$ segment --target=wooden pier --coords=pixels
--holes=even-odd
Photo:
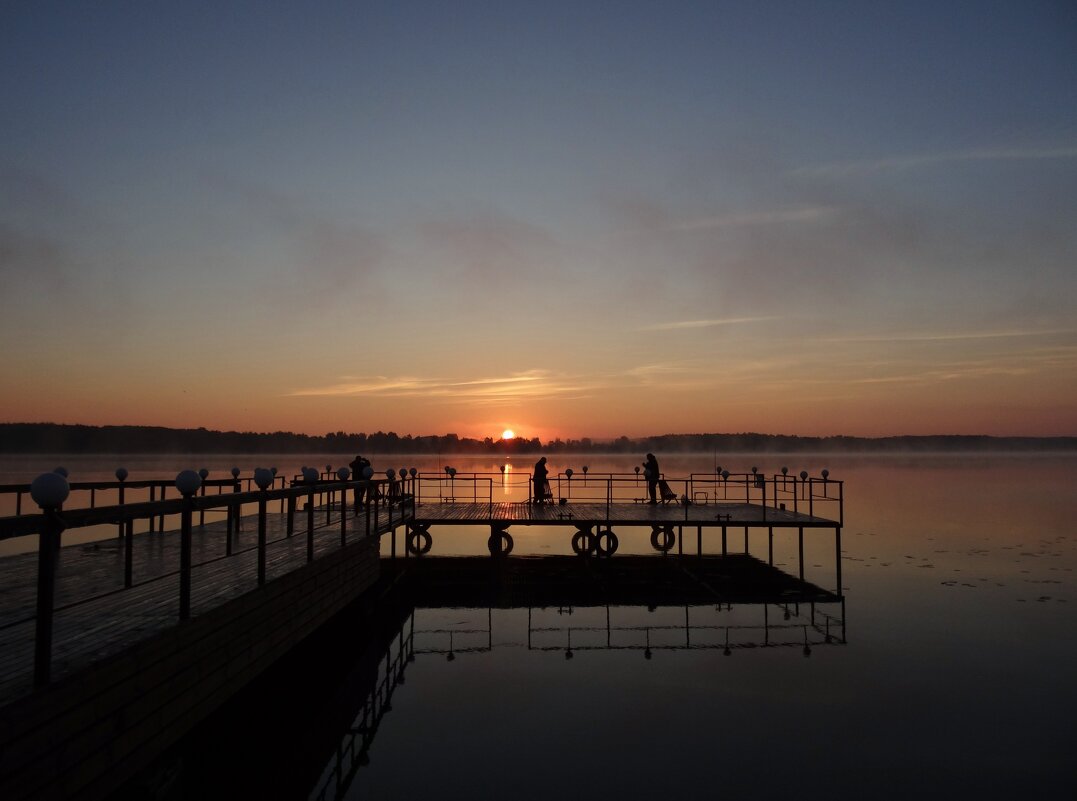
[[[493,501],[493,480],[479,476],[422,476],[356,481],[314,474],[285,481],[264,471],[258,489],[243,491],[242,479],[217,481],[217,495],[188,490],[166,500],[163,482],[143,482],[157,497],[152,501],[94,507],[94,491],[114,489],[109,481],[87,485],[91,508],[43,507],[42,512],[0,519],[0,539],[35,534],[38,553],[0,558],[0,790],[4,798],[101,798],[374,584],[387,563],[393,576],[401,571],[424,605],[501,605],[677,603],[844,603],[841,587],[842,483],[826,479],[746,475],[686,479],[678,501],[650,505],[639,498],[639,482],[613,476],[560,486],[551,503]],[[562,527],[576,556],[539,560],[512,558],[511,526]],[[459,562],[429,553],[438,526],[487,527],[490,557]],[[834,530],[836,589],[829,592],[804,579],[804,532]],[[798,532],[800,557],[797,577],[773,567],[773,536],[784,529]],[[654,556],[618,556],[616,527],[649,527]],[[60,548],[64,530],[97,525],[113,526],[116,537]],[[767,559],[747,554],[749,528],[768,530]],[[743,555],[729,540],[744,529]],[[837,514],[825,518],[817,512],[828,504]],[[380,559],[385,534],[387,559]]]

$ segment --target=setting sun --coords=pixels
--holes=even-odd
[[[514,439],[515,435],[514,431],[510,429],[505,429],[502,434],[502,440],[509,440]]]

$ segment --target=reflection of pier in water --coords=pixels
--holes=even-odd
[[[396,589],[412,612],[403,617],[398,634],[388,640],[371,685],[309,796],[320,801],[343,798],[360,768],[369,762],[369,751],[399,686],[405,683],[407,666],[419,657],[434,656],[452,663],[462,656],[488,653],[498,648],[524,648],[536,656],[557,651],[567,659],[592,651],[636,653],[648,659],[663,651],[720,651],[728,657],[736,651],[788,648],[809,657],[813,648],[846,644],[845,598],[793,577],[749,555],[740,555],[681,559],[646,556],[600,561],[570,557],[523,557],[501,560],[478,557],[427,557],[393,565],[384,559],[383,571],[397,571]],[[494,638],[498,627],[495,612],[527,609],[527,642]],[[445,625],[444,612],[451,609],[463,613],[464,620]],[[652,623],[638,623],[654,613],[659,613]],[[438,622],[424,626],[423,618],[430,615]]]

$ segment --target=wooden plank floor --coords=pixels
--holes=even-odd
[[[662,525],[720,526],[833,527],[839,525],[836,521],[791,511],[744,503],[717,503],[682,506],[673,504],[618,503],[608,506],[609,521],[614,524],[647,526]],[[607,507],[605,503],[571,502],[565,505],[500,502],[489,503],[459,502],[427,503],[417,506],[415,522],[434,524],[489,524],[494,522],[523,525],[568,525],[604,523],[607,519]]]
[[[54,680],[104,657],[116,654],[138,641],[176,625],[179,619],[179,582],[180,542],[179,531],[137,533],[133,538],[133,587],[124,590],[124,542],[118,539],[61,548],[58,569],[52,671]],[[37,553],[0,557],[0,705],[32,691],[37,571]],[[257,588],[257,516],[243,517],[242,531],[233,537],[233,556],[226,557],[225,521],[194,525],[192,532],[192,618]],[[275,513],[267,514],[267,582],[307,563],[306,513],[296,511],[294,537],[286,537],[286,515]],[[340,518],[335,510],[328,525],[324,507],[316,510],[314,543],[315,559],[340,548]],[[346,518],[348,541],[368,535],[365,515]],[[389,530],[384,516],[380,519],[379,534]]]

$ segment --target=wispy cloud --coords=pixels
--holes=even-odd
[[[792,171],[798,175],[829,176],[855,175],[884,171],[890,171],[957,162],[976,162],[1069,159],[1077,158],[1077,146],[1049,148],[984,148],[934,153],[887,157],[876,159],[835,162],[802,167]]]
[[[689,231],[739,227],[772,225],[776,224],[816,222],[831,218],[836,215],[838,209],[828,206],[810,206],[792,209],[766,210],[708,217],[669,223],[666,230],[679,231]]]
[[[638,330],[645,331],[686,330],[768,321],[780,318],[773,316],[754,316],[752,317],[744,317],[712,319],[666,322],[646,326]]]
[[[819,341],[830,343],[887,343],[910,342],[935,342],[1000,339],[1062,335],[1075,333],[1075,329],[1041,329],[1034,330],[983,331],[938,333],[902,334],[887,334],[824,338]]]
[[[291,397],[352,397],[363,396],[387,398],[421,397],[425,399],[437,399],[447,403],[464,403],[484,405],[513,403],[525,400],[566,399],[585,397],[599,386],[596,382],[571,376],[557,375],[547,371],[533,370],[499,377],[465,378],[423,378],[410,376],[353,378],[342,379],[335,383],[315,387],[301,388],[287,394]]]

